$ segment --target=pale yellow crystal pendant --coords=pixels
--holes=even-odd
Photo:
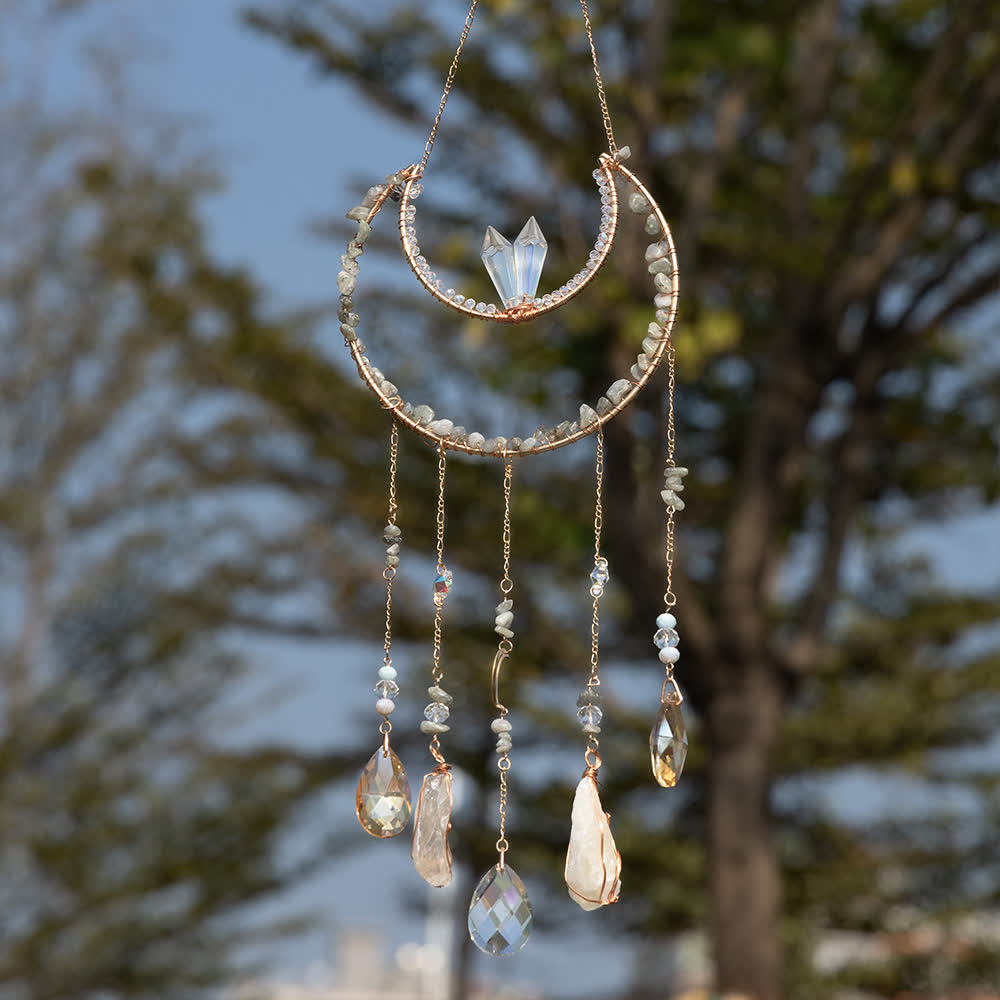
[[[683,715],[679,704],[669,700],[661,702],[659,713],[650,735],[650,744],[652,767],[655,778],[661,786],[669,788],[676,785],[683,768],[688,747],[688,743]]]
[[[380,747],[368,762],[361,775],[356,794],[356,810],[359,821],[367,833],[379,838],[386,838],[398,835],[405,827],[411,814],[411,795],[409,783],[404,769],[395,752],[389,747]]]
[[[414,832],[411,854],[417,873],[432,887],[445,887],[452,881],[452,857],[448,840],[453,805],[451,772],[437,770],[424,776],[414,818]]]
[[[595,778],[590,774],[585,774],[577,788],[572,809],[571,832],[565,867],[565,877],[570,897],[585,910],[591,910],[618,901],[620,890],[621,859],[611,832],[609,815],[603,811]]]

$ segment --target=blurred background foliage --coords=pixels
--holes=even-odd
[[[610,0],[592,6],[618,138],[674,228],[680,259],[678,460],[692,470],[680,525],[679,624],[693,749],[681,788],[666,795],[650,783],[645,745],[660,682],[649,639],[663,588],[662,512],[657,495],[664,440],[663,394],[650,390],[608,428],[606,547],[615,581],[604,609],[603,659],[610,684],[603,797],[624,859],[625,892],[612,917],[646,943],[627,996],[660,996],[678,986],[656,952],[686,930],[711,935],[716,988],[751,997],[962,997],[1000,982],[996,845],[1000,663],[997,586],[970,590],[946,545],[957,524],[996,509],[1000,381],[995,322],[1000,274],[1000,4],[987,2],[752,3]],[[372,748],[307,754],[288,745],[227,746],[246,658],[231,636],[379,638],[382,592],[377,538],[385,505],[387,419],[339,355],[335,300],[273,310],[249,274],[211,259],[198,205],[217,178],[178,151],[171,124],[109,111],[99,120],[53,120],[0,74],[0,407],[0,545],[4,607],[0,803],[0,998],[206,996],[247,974],[246,944],[300,924],[251,921],[254,908],[360,837],[341,816],[292,859],[280,846],[331,782],[350,781]],[[485,224],[512,234],[533,213],[550,236],[549,274],[569,273],[589,242],[593,168],[604,141],[577,4],[483,0],[421,199],[421,247],[479,300],[491,297],[477,254]],[[568,418],[629,368],[651,314],[642,234],[627,232],[599,282],[547,324],[494,332],[444,315],[379,259],[399,256],[392,227],[381,220],[361,262],[362,333],[373,359],[414,403],[426,400],[467,426],[511,435]],[[572,704],[588,663],[586,576],[592,536],[591,453],[519,464],[513,497],[519,644],[509,686],[517,730],[512,841],[519,873],[552,885],[537,919],[553,926],[573,911],[558,895],[576,756]],[[325,74],[349,80],[371,107],[403,125],[429,124],[464,12],[459,4],[276,2],[247,8],[246,25]],[[494,852],[487,621],[499,569],[500,473],[488,464],[456,458],[449,464],[447,560],[457,579],[446,617],[445,671],[457,702],[447,756],[476,780],[470,819],[453,831],[454,850],[476,878]],[[394,631],[421,652],[406,688],[416,702],[428,656],[434,455],[404,440],[400,519],[408,551],[428,555],[424,572],[403,573]],[[339,217],[382,172],[359,162],[356,189],[318,207],[317,231],[343,242],[349,231]],[[455,954],[454,996],[467,995],[468,944]],[[996,517],[982,537],[982,561],[1000,564]],[[421,760],[421,742],[400,733],[404,760]],[[915,555],[928,537],[946,553],[938,560]]]

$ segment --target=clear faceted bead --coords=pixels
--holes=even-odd
[[[531,907],[524,884],[509,864],[501,868],[497,863],[481,879],[473,895],[468,914],[468,927],[471,938],[479,949],[492,956],[506,956],[516,954],[524,945],[530,936],[533,920]]]
[[[427,721],[440,724],[445,722],[450,717],[450,710],[446,704],[436,702],[432,702],[425,707],[424,712],[424,717]]]
[[[547,251],[547,243],[533,215],[525,225],[513,244],[518,300],[533,299],[536,294]]]
[[[673,628],[661,628],[655,634],[653,640],[656,648],[661,649],[668,647],[674,647],[678,646],[680,637],[678,632]]]
[[[578,710],[577,717],[581,725],[600,725],[603,718],[603,712],[600,707],[593,705],[585,705]]]
[[[380,747],[371,758],[362,773],[356,792],[356,810],[359,821],[367,833],[379,838],[392,837],[402,832],[408,822],[411,811],[411,792],[404,768],[393,750]]]
[[[683,768],[688,747],[686,729],[680,705],[668,700],[661,703],[658,715],[650,736],[650,748],[653,774],[659,784],[668,788],[676,785]]]
[[[451,571],[446,568],[442,568],[442,570],[436,574],[434,582],[434,590],[436,595],[445,596],[451,591],[453,584],[453,575]]]
[[[607,560],[602,558],[597,560],[594,570],[592,571],[591,578],[595,586],[603,588],[610,579]]]
[[[451,772],[434,771],[424,777],[414,816],[414,832],[411,854],[417,873],[432,886],[439,888],[449,885],[452,878],[452,856],[448,841],[453,803]]]
[[[384,679],[377,682],[373,690],[381,698],[394,698],[399,694],[400,690],[398,684],[391,680]]]

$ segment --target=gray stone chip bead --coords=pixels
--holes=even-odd
[[[513,600],[508,598],[500,602],[495,609],[498,614],[512,610],[513,606]]]
[[[668,293],[672,291],[672,280],[667,274],[656,274],[654,277],[654,285],[660,292]]]
[[[501,717],[493,720],[491,723],[491,730],[498,735],[511,732],[512,728],[512,724],[506,719]]]
[[[655,260],[650,264],[648,269],[651,274],[663,273],[668,275],[672,273],[673,269],[673,264],[669,257],[662,257]]]
[[[641,214],[648,213],[651,206],[645,197],[637,191],[630,194],[628,200],[628,204],[631,211],[635,214]]]
[[[360,221],[358,225],[358,232],[354,240],[359,246],[363,245],[371,234],[372,228],[366,221]]]
[[[427,693],[431,700],[440,704],[449,705],[453,704],[453,697],[440,687],[435,685],[428,688]]]
[[[648,235],[656,235],[662,232],[662,228],[659,219],[655,213],[651,213],[646,217],[645,228]]]
[[[628,380],[620,379],[613,383],[606,392],[606,396],[613,404],[617,405],[631,388],[631,384]]]
[[[498,634],[505,638],[510,639],[514,638],[514,632],[507,628],[502,626],[495,626],[494,631]]]
[[[357,333],[354,327],[345,324],[341,324],[340,331],[347,341],[357,341]]]
[[[387,555],[385,559],[385,566],[392,568],[398,568],[400,560],[398,555]]]
[[[601,727],[597,725],[586,724],[581,727],[583,733],[596,735],[601,733]]]
[[[607,415],[613,407],[613,405],[607,397],[603,396],[597,401],[596,407],[596,411],[599,416]]]
[[[495,625],[508,628],[512,625],[514,618],[512,611],[509,610],[498,613],[495,621]]]
[[[581,708],[590,705],[600,706],[602,698],[600,690],[586,688],[581,691],[576,703],[578,708]]]
[[[357,221],[367,220],[368,214],[368,208],[360,205],[353,208],[346,213],[346,219]]]
[[[653,339],[660,340],[664,338],[666,331],[657,322],[650,322],[647,328],[647,335]]]
[[[450,419],[444,418],[428,422],[427,426],[430,431],[441,436],[447,436],[453,430],[454,424]]]
[[[468,445],[473,448],[482,448],[485,443],[485,438],[480,432],[473,432],[469,434],[467,441]]]
[[[422,733],[437,735],[449,732],[451,727],[443,723],[436,723],[425,720],[420,723],[420,729]]]
[[[647,262],[651,262],[657,259],[667,256],[669,253],[669,245],[664,241],[659,241],[648,246],[645,254]]]
[[[512,741],[508,738],[501,737],[496,744],[495,751],[499,754],[503,754],[509,752],[512,748]]]
[[[625,145],[618,150],[613,158],[618,162],[623,162],[628,160],[631,156],[632,152],[629,146]]]
[[[538,441],[533,437],[523,440],[520,446],[520,451],[527,452],[537,447]]]
[[[420,425],[428,425],[434,418],[434,412],[427,404],[421,404],[414,408],[412,416]]]
[[[350,295],[355,289],[357,285],[356,278],[345,271],[340,271],[337,277],[337,285],[339,290],[342,295]]]
[[[654,304],[657,309],[668,309],[672,304],[673,298],[671,293],[658,292],[654,298]]]
[[[580,428],[586,428],[597,419],[597,414],[595,410],[587,404],[580,404]]]
[[[646,336],[642,343],[643,352],[650,356],[654,355],[659,346],[660,341]]]

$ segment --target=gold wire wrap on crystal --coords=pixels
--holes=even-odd
[[[405,401],[398,395],[388,395],[383,392],[359,341],[347,340],[347,345],[358,369],[360,376],[385,409],[390,410],[398,421],[420,436],[438,446],[470,454],[503,458],[516,458],[552,451],[569,445],[596,432],[602,422],[606,423],[623,410],[650,379],[672,346],[671,332],[676,316],[678,301],[678,274],[676,252],[669,226],[651,194],[631,172],[621,164],[612,162],[609,167],[624,177],[649,203],[651,214],[655,214],[662,230],[660,242],[666,243],[668,250],[664,256],[670,259],[672,267],[668,275],[672,282],[671,299],[667,323],[661,325],[665,331],[652,355],[648,356],[648,366],[638,379],[627,377],[631,387],[609,411],[588,425],[563,438],[538,443],[527,451],[503,449],[487,453],[481,446],[475,447],[461,441],[454,441],[437,434],[402,412]],[[389,197],[390,191],[387,187],[379,195],[370,209],[366,221],[370,225]],[[477,318],[494,319],[495,317],[474,313]],[[404,173],[416,167],[409,167]]]

